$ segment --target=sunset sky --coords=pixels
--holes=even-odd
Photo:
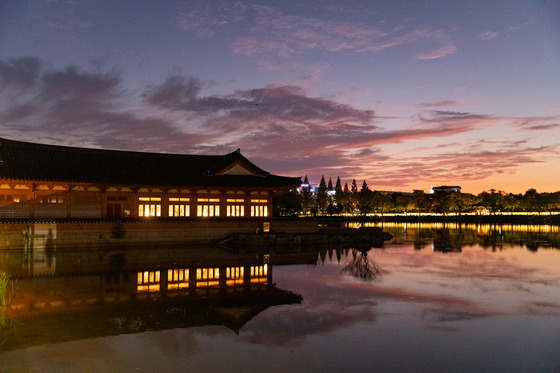
[[[34,142],[110,149],[195,154],[225,154],[238,149],[261,168],[279,175],[308,177],[312,183],[318,183],[322,175],[345,182],[366,180],[371,189],[410,191],[440,185],[462,185],[463,191],[476,194],[492,188],[520,194],[533,187],[540,192],[560,191],[560,0],[380,1],[354,0],[330,1],[103,1],[55,0],[33,1],[1,0],[0,5],[0,137]]]

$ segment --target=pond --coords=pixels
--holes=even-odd
[[[555,226],[477,226],[434,224],[385,224],[381,227],[395,237],[380,247],[368,251],[324,249],[287,255],[237,254],[219,249],[182,248],[54,251],[49,258],[36,255],[31,260],[18,250],[0,253],[0,269],[12,274],[8,287],[9,304],[4,310],[0,340],[0,372],[101,372],[153,371],[304,372],[560,372],[560,234]]]

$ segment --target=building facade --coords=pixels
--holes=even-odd
[[[138,218],[142,219],[165,218],[195,218],[218,217],[228,218],[249,217],[270,217],[272,213],[272,198],[275,192],[296,187],[301,184],[301,179],[273,175],[259,168],[242,155],[239,150],[228,154],[212,156],[150,153],[79,148],[40,144],[9,140],[0,138],[0,218],[34,219],[39,218]]]

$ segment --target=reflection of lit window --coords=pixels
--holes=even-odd
[[[219,268],[197,268],[197,287],[218,286],[219,284]]]
[[[64,203],[64,199],[63,196],[47,196],[42,199],[42,203],[50,203],[54,204],[59,203]],[[15,198],[14,196],[14,200],[15,202]]]
[[[137,292],[156,292],[160,290],[160,271],[144,271],[142,272],[138,272],[137,279]]]
[[[190,216],[190,205],[186,202],[190,202],[190,198],[177,198],[173,197],[169,199],[169,205],[168,216],[173,217],[179,217]]]
[[[220,216],[220,208],[219,204],[220,200],[217,198],[198,198],[197,201],[198,202],[197,209],[197,216],[211,217],[212,216]]]
[[[243,284],[244,280],[244,267],[227,267],[226,270],[226,285],[231,286],[239,284]]]
[[[251,272],[251,282],[254,283],[266,283],[267,281],[267,277],[268,267],[265,263],[265,265],[259,266],[251,266],[250,270]]]
[[[140,217],[161,216],[161,197],[139,197],[139,208],[138,212]],[[160,203],[154,203],[158,201]]]
[[[168,290],[174,290],[181,289],[189,287],[189,269],[168,269]]]

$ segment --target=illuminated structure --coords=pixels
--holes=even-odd
[[[217,217],[270,217],[272,210],[272,196],[276,191],[296,187],[301,184],[301,179],[273,175],[259,168],[242,155],[239,150],[228,154],[215,156],[148,153],[66,147],[0,139],[0,218],[118,218],[122,217],[139,218],[154,217],[158,218]]]
[[[451,193],[455,192],[460,193],[461,191],[461,187],[459,186],[448,186],[444,185],[442,186],[432,187],[430,193],[430,194],[445,193]]]

